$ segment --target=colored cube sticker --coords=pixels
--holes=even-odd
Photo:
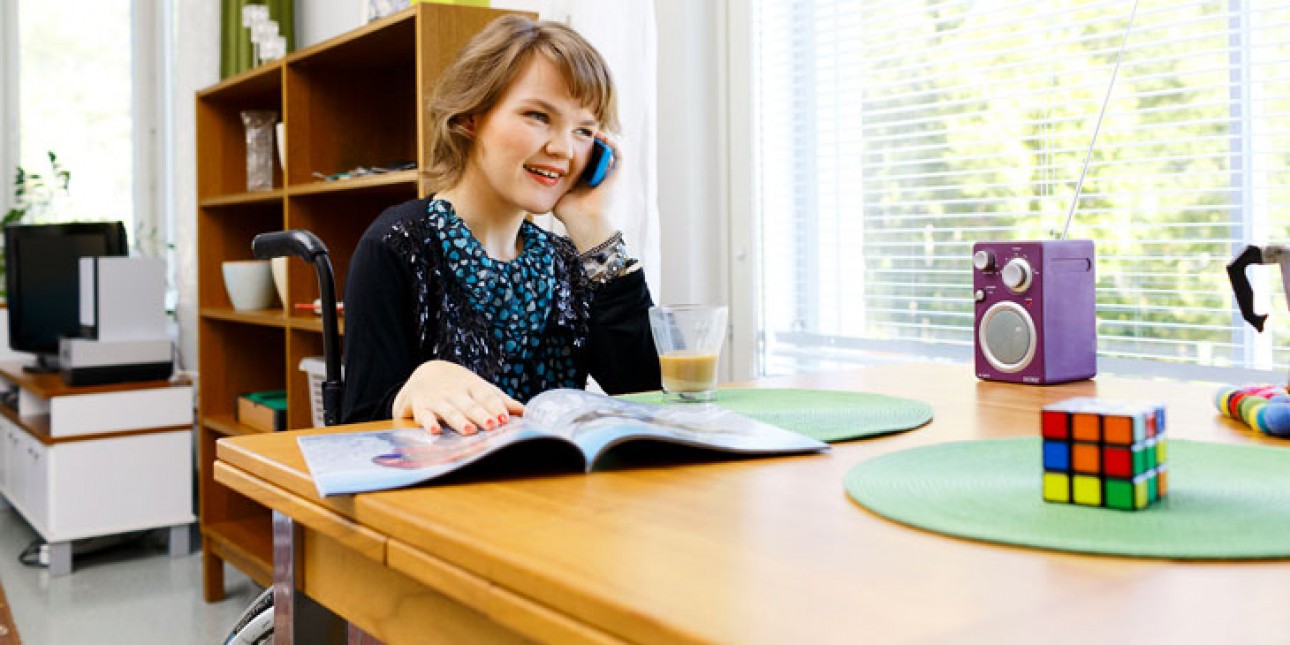
[[[1045,471],[1060,471],[1062,472],[1071,470],[1070,457],[1070,446],[1067,442],[1051,441],[1044,441],[1044,467]]]
[[[1062,413],[1056,412],[1044,412],[1042,416],[1042,436],[1047,439],[1064,440],[1069,437],[1068,416]]]
[[[1128,479],[1134,475],[1133,469],[1132,452],[1130,448],[1119,446],[1107,446],[1103,452],[1103,467],[1106,474],[1113,477]],[[1048,469],[1048,462],[1045,460],[1045,468]]]
[[[1164,408],[1158,405],[1080,397],[1045,406],[1041,413],[1043,480],[1043,497],[1045,501],[1126,510],[1139,510],[1164,497],[1167,489],[1166,440],[1164,436],[1166,429]]]
[[[1073,479],[1072,492],[1072,496],[1076,504],[1092,506],[1102,506],[1102,484],[1099,478],[1090,476],[1080,475],[1076,475]]]
[[[1048,501],[1059,502],[1070,502],[1070,477],[1064,474],[1051,472],[1045,472],[1043,476],[1043,483],[1044,499]]]
[[[1151,502],[1148,486],[1145,479],[1139,478],[1133,482],[1135,502],[1135,509],[1145,508]]]
[[[1073,438],[1078,441],[1093,442],[1098,442],[1102,440],[1100,418],[1097,414],[1081,413],[1074,413],[1071,425]]]
[[[1092,443],[1075,442],[1072,447],[1072,465],[1074,470],[1081,473],[1098,474],[1102,470],[1098,444]]]
[[[1115,508],[1123,510],[1134,510],[1134,491],[1132,482],[1127,480],[1119,479],[1108,479],[1105,485],[1106,505],[1111,508]]]
[[[1104,417],[1105,435],[1105,442],[1109,444],[1121,445],[1125,446],[1134,444],[1134,419],[1130,417],[1118,416],[1110,416]]]
[[[1148,463],[1147,448],[1144,441],[1138,443],[1131,449],[1132,455],[1132,474],[1136,476],[1148,470]]]

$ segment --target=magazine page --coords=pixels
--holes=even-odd
[[[434,435],[419,427],[357,433],[311,435],[298,437],[298,444],[321,496],[382,490],[406,486],[425,481],[459,469],[507,446],[524,441],[552,437],[522,419],[516,419],[496,430],[465,435],[450,431]]]
[[[581,390],[559,389],[542,393],[529,402],[524,413],[528,422],[543,428],[549,433],[567,438],[583,450],[589,471],[598,456],[613,446],[632,439],[652,439],[743,454],[766,453],[783,454],[829,450],[828,444],[727,410],[714,403],[683,403],[663,406],[625,401]]]

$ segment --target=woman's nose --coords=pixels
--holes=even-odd
[[[572,159],[574,155],[574,148],[572,139],[572,135],[564,135],[556,134],[549,139],[546,148],[547,153],[555,157]]]

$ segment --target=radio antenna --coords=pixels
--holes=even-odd
[[[1138,5],[1138,0],[1134,0],[1130,16],[1124,31],[1106,95],[1105,95],[1086,154],[1082,169],[1076,185],[1075,192],[1071,202],[1067,219],[1061,235],[1059,239],[1066,239],[1068,232],[1082,192],[1082,188],[1091,160],[1092,155],[1109,102],[1112,95],[1130,32],[1134,22]]]

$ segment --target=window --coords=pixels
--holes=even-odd
[[[885,352],[970,359],[972,350],[971,247],[974,241],[1052,238],[1061,232],[1133,5],[1132,0],[947,0],[915,4],[898,0],[754,0],[752,11],[756,196],[762,244],[761,345],[763,370],[772,373],[872,358]],[[1252,281],[1262,283],[1260,311],[1272,310],[1270,333],[1256,334],[1237,313],[1223,266],[1246,244],[1290,243],[1290,19],[1290,2],[1141,0],[1069,236],[1096,240],[1098,338],[1102,364],[1225,366],[1283,370],[1290,362],[1290,323],[1276,267],[1250,270]]]
[[[123,220],[132,242],[136,236],[136,127],[135,118],[134,3],[129,0],[110,0],[73,4],[27,0],[20,0],[7,18],[15,23],[17,37],[2,54],[12,60],[7,69],[17,69],[17,80],[9,87],[15,98],[8,102],[17,131],[5,145],[18,148],[16,162],[30,172],[49,174],[48,151],[54,151],[71,177],[69,194],[50,209],[50,214],[28,223],[71,220]],[[4,169],[7,188],[13,174],[12,165]]]

